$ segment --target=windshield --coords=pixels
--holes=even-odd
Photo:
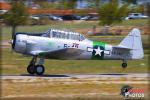
[[[85,39],[86,38],[82,35],[78,33],[74,32],[67,31],[52,29],[48,30],[45,34],[42,35],[44,36],[52,38],[65,39],[77,40],[81,41]]]

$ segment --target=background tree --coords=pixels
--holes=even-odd
[[[128,13],[144,13],[144,5],[135,5],[137,6],[133,6],[129,7]]]
[[[121,6],[119,5],[117,0],[111,0],[110,2],[105,4],[101,5],[98,14],[99,12],[99,19],[100,17],[99,25],[103,25],[105,27],[102,29],[102,33],[104,34],[108,34],[109,32],[109,26],[114,23],[117,23],[122,22],[122,21],[127,14],[127,4],[125,4]]]
[[[77,0],[62,0],[64,10],[65,9],[75,9],[75,8],[77,4]]]
[[[60,9],[61,7],[60,1],[58,2],[52,1],[54,2],[50,2],[47,0],[33,0],[34,3],[39,5],[41,9]]]
[[[96,10],[98,10],[100,6],[100,1],[102,0],[95,0],[95,6]]]
[[[118,4],[117,0],[112,0],[112,1],[103,5],[102,4],[99,10],[100,23],[98,24],[105,25],[111,25],[111,24],[120,22],[124,19],[122,18],[125,17],[127,13],[127,4],[125,4],[121,6]]]
[[[98,10],[99,9],[101,0],[83,0],[87,2],[87,8],[90,8]]]
[[[13,38],[16,31],[16,27],[19,25],[24,25],[26,23],[28,16],[27,10],[26,9],[22,1],[13,0],[11,3],[12,3],[12,7],[6,14],[5,12],[4,18],[5,22],[12,27],[12,38]]]
[[[137,0],[121,0],[124,2],[128,3],[137,4]]]

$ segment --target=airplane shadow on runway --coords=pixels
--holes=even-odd
[[[39,77],[72,77],[78,75],[82,75],[80,76],[85,75],[100,75],[111,76],[109,75],[116,76],[122,76],[127,75],[129,74],[117,73],[107,73],[105,74],[45,74],[40,76],[27,74],[20,74],[20,76],[26,76]]]
[[[22,76],[26,76],[39,77],[71,77],[69,75],[61,74],[46,74],[38,76],[36,75],[24,74],[19,75]]]
[[[119,76],[120,74],[120,76],[124,75],[128,75],[129,74],[119,73],[107,73],[105,74],[97,74],[100,75],[108,75]]]

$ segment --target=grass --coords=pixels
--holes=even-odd
[[[121,23],[115,24],[113,25],[117,25],[128,26],[130,25],[131,26],[141,26],[148,25],[148,20],[146,19],[134,19],[132,20],[125,20]]]
[[[17,28],[17,32],[44,32],[48,30],[49,28],[64,29],[70,30],[73,31],[78,31],[85,34],[90,30],[92,29],[94,25],[98,27],[103,27],[98,25],[98,21],[81,21],[73,22],[75,21],[63,22],[65,21],[61,22],[54,22],[56,21],[52,22],[51,24],[47,25],[43,25],[27,26],[20,26]],[[132,26],[140,27],[143,26],[148,25],[148,20],[146,19],[141,19],[137,20],[125,20],[121,23],[117,24],[113,24],[113,26],[123,26],[127,27]],[[3,26],[2,29],[2,40],[10,40],[11,38],[11,27],[9,27]]]
[[[112,95],[115,98],[120,98],[121,100],[122,96],[120,94],[120,90],[124,84],[103,84],[95,83],[93,80],[91,83],[91,80],[87,81],[85,82],[87,83],[81,82],[79,85],[78,82],[73,79],[70,81],[66,83],[66,81],[58,81],[54,79],[53,81],[42,81],[42,82],[37,80],[36,82],[27,82],[29,81],[23,82],[16,82],[13,80],[3,80],[2,83],[2,97],[9,96],[17,96],[17,98],[20,96],[22,96],[27,99],[27,98],[31,98],[34,97],[34,99],[37,98],[42,97],[49,98],[49,99],[53,97],[58,99],[59,100],[64,97],[66,98],[71,97],[77,98],[76,97],[83,98],[105,98],[103,97],[110,98],[111,98]],[[145,90],[145,95],[149,94],[148,93],[148,84],[142,85],[144,84],[129,84],[133,87],[143,89]],[[77,100],[79,99],[75,99],[73,100]],[[97,100],[99,99],[95,99]],[[73,83],[75,84],[72,84]],[[146,99],[146,96],[145,97]]]

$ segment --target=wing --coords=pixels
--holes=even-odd
[[[61,49],[53,51],[32,51],[31,53],[32,55],[36,55],[41,57],[50,58],[58,59],[58,58],[60,59],[64,59],[71,58],[75,56],[80,55],[84,50],[73,48],[64,48],[66,49]]]

